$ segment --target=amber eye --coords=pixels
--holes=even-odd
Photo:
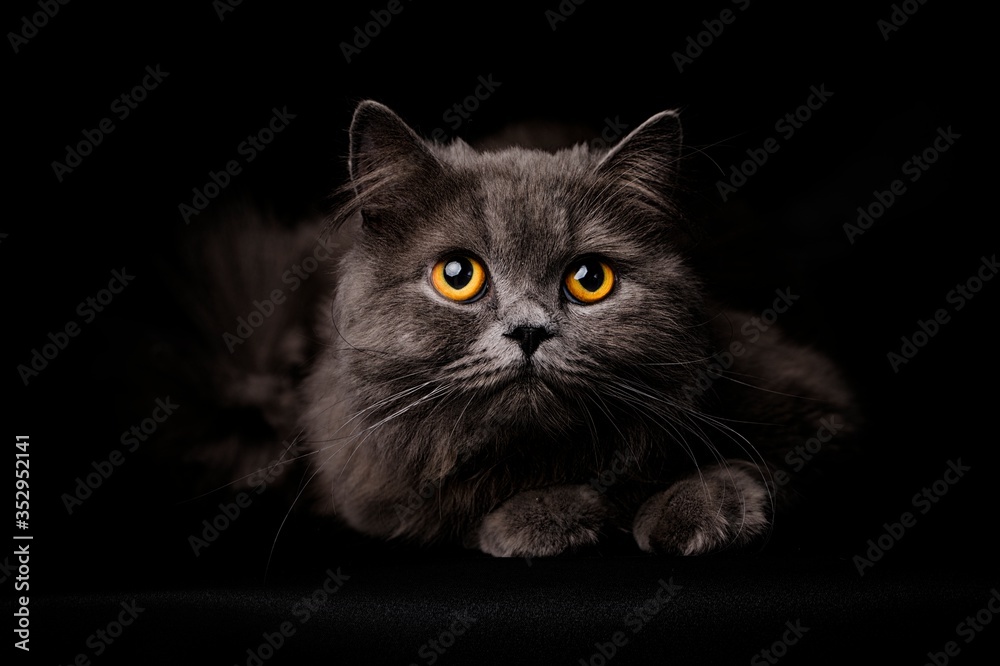
[[[468,255],[450,255],[439,261],[433,266],[431,274],[431,283],[440,294],[453,301],[466,303],[474,301],[485,292],[486,282],[486,271],[479,261]]]
[[[572,301],[582,304],[593,304],[607,297],[614,285],[615,277],[613,270],[606,262],[594,257],[589,257],[577,261],[571,264],[564,278],[564,289],[566,294]]]

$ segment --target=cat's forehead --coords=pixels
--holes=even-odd
[[[512,251],[552,258],[579,251],[579,246],[601,240],[609,244],[608,230],[601,219],[586,214],[581,205],[595,186],[594,168],[599,158],[582,146],[553,153],[524,149],[509,149],[495,152],[477,153],[467,147],[446,152],[444,156],[461,182],[462,200],[476,220],[468,229],[495,251]]]

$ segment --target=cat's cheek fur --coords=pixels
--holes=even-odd
[[[484,518],[474,540],[474,545],[484,552],[497,557],[545,557],[575,551],[598,542],[603,527],[611,517],[611,508],[604,496],[591,487],[583,485],[559,485],[520,493],[507,500]]]
[[[701,474],[694,473],[648,499],[637,512],[633,525],[634,538],[642,550],[661,554],[684,555],[699,555],[729,547],[745,546],[765,535],[769,527],[770,496],[756,469],[744,461],[727,461],[726,464],[704,469]]]

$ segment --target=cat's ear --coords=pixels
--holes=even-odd
[[[368,100],[360,103],[355,112],[350,130],[349,168],[352,188],[367,222],[381,211],[408,207],[418,198],[413,195],[423,186],[441,175],[442,166],[423,140],[395,113],[382,104]]]
[[[677,160],[680,155],[682,143],[682,132],[678,112],[670,109],[654,115],[644,122],[608,151],[597,166],[598,172],[614,176],[629,177],[640,175],[659,179],[665,185],[669,185],[673,178]]]
[[[657,217],[683,223],[676,208],[677,169],[682,149],[682,131],[677,111],[668,110],[659,113],[649,118],[608,151],[595,167],[595,172],[599,178],[612,181],[615,185],[606,189],[618,203],[642,211],[651,212]]]

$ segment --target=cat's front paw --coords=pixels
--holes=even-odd
[[[637,512],[633,525],[633,534],[640,548],[648,552],[681,555],[700,555],[728,547],[747,545],[767,532],[772,498],[755,467],[741,461],[730,461],[724,465],[714,466],[684,479],[648,499]]]
[[[477,535],[476,544],[484,553],[499,557],[538,557],[553,556],[594,544],[598,541],[601,529],[610,516],[610,508],[604,497],[593,488],[583,485],[561,485],[520,493],[507,500],[484,518]]]

